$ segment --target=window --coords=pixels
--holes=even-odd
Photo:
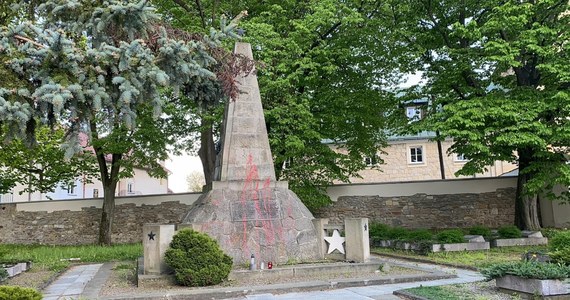
[[[98,189],[93,189],[93,198],[97,198],[99,197],[99,193]]]
[[[465,162],[469,160],[470,159],[466,158],[464,154],[456,154],[455,157],[455,161],[460,162]]]
[[[413,120],[420,120],[422,117],[422,112],[420,107],[414,106],[409,106],[411,107],[406,107],[406,115],[408,119]]]
[[[368,167],[372,167],[377,165],[378,163],[378,159],[376,155],[372,155],[364,158],[365,165]]]
[[[424,162],[423,151],[423,146],[413,146],[409,148],[409,162],[413,164],[417,164],[422,163]]]
[[[70,195],[75,195],[75,183],[72,183],[67,186],[67,194]]]
[[[127,193],[132,194],[134,193],[134,183],[130,182],[127,185]]]

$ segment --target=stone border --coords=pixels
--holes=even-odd
[[[430,248],[427,248],[432,252],[444,252],[465,251],[469,251],[490,250],[490,242],[469,242],[467,243],[461,243],[443,244],[433,243]],[[404,250],[410,250],[419,251],[423,250],[420,243],[416,243],[404,242],[400,243],[396,241],[390,240],[382,240],[377,243],[373,243],[373,247],[374,246],[385,248],[392,248]]]
[[[32,265],[32,263],[30,262],[24,262],[22,263],[17,263],[12,265],[8,267],[4,267],[8,274],[8,278],[14,277],[15,276],[30,269]]]
[[[548,238],[542,237],[541,238],[537,237],[530,237],[526,238],[522,238],[502,239],[496,239],[491,241],[491,246],[494,247],[501,247],[522,246],[529,246],[544,245],[548,244]]]
[[[524,293],[530,295],[536,294],[542,296],[570,295],[570,291],[565,283],[560,280],[544,280],[528,278],[523,278],[518,276],[506,275],[496,279],[496,286],[502,289]]]

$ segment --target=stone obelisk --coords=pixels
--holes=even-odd
[[[253,253],[257,262],[283,263],[290,261],[308,261],[320,258],[315,228],[312,222],[313,216],[296,195],[288,189],[287,182],[277,181],[272,159],[257,79],[255,72],[248,74],[241,74],[236,79],[240,92],[237,98],[227,103],[222,134],[221,165],[219,180],[213,182],[211,190],[201,196],[185,217],[183,223],[190,224],[196,230],[206,233],[218,241],[223,250],[234,259],[235,264],[248,264]],[[233,51],[253,60],[250,44],[237,42]]]

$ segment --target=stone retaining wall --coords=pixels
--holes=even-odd
[[[56,244],[63,245],[92,244],[97,242],[99,224],[101,216],[101,209],[94,207],[84,207],[80,211],[66,210],[61,210],[49,212],[45,211],[17,211],[17,203],[0,204],[0,243],[37,244]],[[153,205],[138,205],[134,203],[122,204],[117,205],[112,237],[113,243],[129,243],[141,241],[143,223],[180,224],[191,205],[183,204],[177,201],[171,201]]]
[[[394,226],[399,226],[409,228],[456,228],[480,225],[495,228],[505,225],[510,225],[514,223],[515,188],[501,188],[494,192],[428,195],[420,193],[408,196],[397,196],[383,197],[378,195],[368,196],[341,196],[330,206],[319,211],[315,216],[321,218],[329,218],[331,224],[342,223],[343,218],[356,217],[366,217],[371,222],[378,222]]]

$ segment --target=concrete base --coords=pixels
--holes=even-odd
[[[490,242],[470,242],[468,243],[439,244],[432,244],[430,248],[432,252],[443,252],[466,251],[464,250],[471,251],[486,250],[490,249]],[[395,248],[405,250],[422,250],[418,243],[414,243],[400,242],[389,240],[383,240],[381,241],[374,242],[374,246],[386,248]]]
[[[523,278],[511,275],[507,275],[496,279],[496,285],[497,287],[513,291],[521,292],[534,295],[548,296],[552,295],[556,295],[569,294],[568,286],[563,282],[559,280],[544,280]]]
[[[544,238],[524,238],[502,239],[498,239],[491,241],[491,246],[494,247],[499,247],[522,246],[544,245],[548,244],[548,239],[543,237]]]
[[[30,269],[31,265],[31,262],[27,262],[29,263],[18,263],[5,268],[8,274],[8,278],[14,277],[15,276]]]
[[[201,196],[183,220],[183,224],[191,224],[194,229],[207,234],[216,240],[225,253],[232,257],[235,265],[248,266],[253,253],[257,269],[261,262],[279,264],[294,262],[313,261],[320,259],[316,230],[312,222],[313,216],[296,195],[279,182],[257,181],[248,182],[240,181],[213,184],[214,189]]]

